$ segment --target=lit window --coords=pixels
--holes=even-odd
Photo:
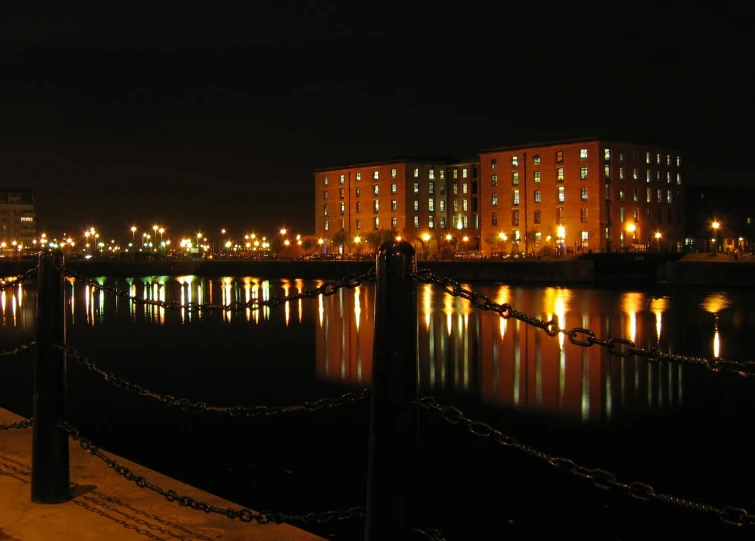
[[[433,216],[430,216],[429,218],[428,225],[429,229],[434,229],[434,221]]]
[[[329,183],[328,177],[326,176],[324,177],[323,178],[323,183],[324,185],[328,185]]]
[[[431,197],[428,201],[428,212],[434,212],[434,199],[432,198]]]
[[[325,220],[324,226],[324,230],[327,231],[329,230],[329,221],[327,220]]]
[[[651,201],[652,203],[652,190],[651,188],[647,188],[646,191],[646,202],[650,203]]]
[[[322,198],[327,199],[328,199],[329,193],[328,191],[324,191],[324,197]]]
[[[681,185],[682,183],[682,178],[680,173],[677,173],[676,180],[677,178],[677,185]]]
[[[556,163],[563,163],[563,151],[557,151],[556,154]]]
[[[361,189],[360,187],[356,187],[355,189],[355,193],[356,197],[360,197],[361,195]]]
[[[497,193],[493,193],[492,196],[492,200],[491,205],[493,206],[497,206],[498,204],[498,197]]]
[[[462,171],[462,178],[467,178],[468,174],[468,172],[467,168],[463,168]]]
[[[397,176],[397,169],[393,168],[391,171],[391,177],[394,178]]]
[[[611,152],[610,148],[606,148],[605,150],[604,148],[604,157],[605,161],[609,161],[611,157]]]
[[[646,182],[651,182],[652,178],[652,172],[649,170],[647,170],[646,175]]]
[[[580,199],[583,201],[587,201],[588,199],[588,188],[587,186],[583,186],[582,188],[581,186],[581,194]]]
[[[420,169],[416,168],[413,170],[413,174],[414,178],[419,178],[419,170]]]
[[[414,183],[413,186],[413,192],[415,193],[419,193],[419,183]]]
[[[419,227],[419,218],[418,216],[414,216],[413,223],[414,223],[414,227],[417,228]]]
[[[459,170],[455,169],[453,171],[453,178],[456,179],[458,178],[458,171]]]
[[[445,201],[444,199],[440,199],[439,202],[439,211],[441,212],[445,212]]]
[[[535,203],[541,203],[541,191],[539,190],[534,190],[533,193],[533,198]]]
[[[356,175],[356,179],[357,181],[361,180],[361,172],[357,172]]]
[[[462,210],[465,212],[469,211],[468,210],[468,201],[466,198],[462,200]]]
[[[361,202],[357,202],[356,205],[356,213],[361,213]]]
[[[498,182],[498,176],[497,174],[493,174],[492,176],[491,174],[491,185],[493,186],[497,186]]]
[[[376,169],[373,173],[373,178],[374,180],[378,180],[379,178],[379,173]]]
[[[681,165],[681,157],[677,155],[676,162],[677,167],[680,167]]]
[[[565,202],[565,193],[563,185],[558,187],[557,201],[560,203]]]
[[[435,178],[435,173],[434,169],[430,169],[428,173],[428,176],[429,180],[434,180]]]
[[[512,204],[515,205],[519,205],[520,203],[520,189],[516,189],[512,191]]]
[[[580,149],[580,159],[584,160],[588,158],[588,149],[584,148],[582,149]]]
[[[346,175],[342,174],[340,176],[340,184],[345,184],[345,176]]]
[[[563,167],[561,168],[557,168],[557,181],[560,182],[564,182],[564,169]]]
[[[633,178],[634,180],[638,180],[638,171],[635,167],[635,169],[633,169]]]
[[[490,162],[491,169],[496,169],[497,167],[497,160],[495,159],[491,159]]]
[[[608,165],[607,164],[604,168],[604,177],[606,180],[610,179],[610,166]]]
[[[392,230],[395,230],[397,226],[397,218],[395,217],[391,217],[391,226]]]
[[[588,178],[588,168],[586,167],[581,167],[580,170],[580,179],[582,179],[583,180]]]
[[[431,195],[435,194],[434,193],[434,182],[429,182],[428,189],[428,193]]]
[[[374,230],[377,231],[379,230],[379,223],[380,225],[379,217],[374,217]]]
[[[672,192],[673,191],[669,190],[667,192],[667,203],[672,203]]]
[[[340,205],[340,213],[342,216],[345,212],[345,202],[341,202]]]
[[[651,162],[651,154],[650,152],[646,152],[646,164],[650,164]]]
[[[379,211],[379,200],[374,200],[373,203],[373,211],[376,213],[380,212]]]
[[[391,210],[392,212],[396,212],[397,210],[397,200],[391,200]]]
[[[622,180],[624,179],[624,168],[622,167],[620,168],[619,169],[619,179]]]
[[[536,165],[540,165],[541,160],[539,154],[535,154],[533,157],[533,164]]]
[[[377,185],[373,185],[373,194],[374,196],[378,196],[379,194],[379,186]]]
[[[533,182],[536,183],[540,183],[541,181],[541,172],[539,171],[534,171],[533,174]]]
[[[357,230],[361,230],[361,219],[357,219],[356,222],[356,228]]]
[[[391,184],[391,193],[393,194],[397,193],[397,184]]]
[[[517,155],[513,155],[511,159],[511,165],[513,168],[517,168],[519,164]]]
[[[419,201],[414,199],[413,206],[414,211],[419,211]]]
[[[512,173],[512,184],[514,185],[518,185],[519,183],[519,172],[517,171],[513,172]]]

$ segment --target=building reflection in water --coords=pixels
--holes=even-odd
[[[682,400],[683,366],[679,363],[650,363],[643,359],[608,355],[608,348],[597,345],[586,347],[572,344],[562,332],[553,337],[518,320],[475,309],[468,301],[449,295],[431,284],[420,284],[417,291],[420,383],[424,393],[439,391],[468,394],[492,405],[536,411],[565,413],[587,422],[603,421],[638,409],[657,410],[680,407]],[[284,280],[272,283],[253,277],[208,279],[191,276],[133,278],[117,286],[131,296],[164,302],[175,301],[184,306],[248,304],[240,311],[167,310],[162,304],[135,303],[70,279],[70,324],[100,325],[116,311],[129,316],[133,322],[163,325],[173,321],[188,325],[208,317],[226,323],[258,324],[267,321],[285,326],[312,324],[316,344],[315,365],[320,377],[366,386],[371,380],[374,318],[374,285],[368,284],[353,288],[342,288],[329,296],[318,295],[315,300],[297,299],[275,308],[254,306],[254,301],[286,296],[323,285],[322,281]],[[627,338],[641,348],[657,347],[675,354],[674,339],[667,330],[671,299],[637,292],[595,292],[552,287],[528,288],[486,285],[479,291],[498,304],[506,303],[531,316],[545,320],[556,318],[561,328],[591,329],[598,338]],[[723,347],[718,317],[731,306],[730,296],[718,292],[702,299],[698,313],[714,315],[710,327],[710,352],[678,351],[684,354],[721,356]],[[20,287],[0,292],[0,304],[4,326],[17,325],[17,314],[28,313],[33,326],[34,310],[20,310],[24,292]],[[577,334],[576,340],[584,340],[587,335]]]

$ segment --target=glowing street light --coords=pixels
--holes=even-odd
[[[137,229],[134,225],[130,229],[132,233],[132,247],[135,243],[135,233]]]

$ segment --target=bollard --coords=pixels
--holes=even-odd
[[[416,285],[408,273],[416,271],[416,253],[409,243],[389,241],[381,246],[377,260],[376,291],[370,425],[370,440],[366,506],[365,541],[403,541],[415,538],[412,531],[416,503],[416,481],[419,451],[418,424],[418,381],[417,300]]]
[[[62,265],[63,257],[59,253],[54,255],[39,255],[38,284],[34,373],[32,466],[31,483],[31,500],[36,503],[51,504],[64,502],[70,499],[69,444],[67,432],[57,425],[66,419],[66,398],[67,386],[65,353],[54,346],[65,341],[64,297]]]

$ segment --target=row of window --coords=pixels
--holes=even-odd
[[[511,212],[511,226],[520,226],[520,209],[513,209]],[[580,223],[588,223],[589,208],[580,208]],[[540,209],[533,211],[533,224],[537,225],[541,224],[542,214]],[[557,207],[557,223],[564,224],[564,207]],[[654,223],[663,224],[663,209],[656,209],[655,217],[656,219]],[[499,226],[498,212],[491,212],[491,225],[495,226]],[[673,213],[671,209],[667,209],[667,223],[672,224]],[[626,222],[626,213],[623,207],[620,210],[620,222]],[[652,223],[653,216],[652,209],[646,209],[648,222]],[[639,218],[639,209],[635,208],[633,212],[633,218],[636,222]],[[681,224],[682,217],[681,210],[677,210],[677,222]]]
[[[518,170],[511,172],[511,181],[512,185],[520,185],[520,174]],[[564,182],[565,179],[564,168],[556,168],[556,178],[558,182]],[[537,170],[532,172],[532,178],[534,183],[540,183],[542,179],[541,172]],[[588,179],[588,167],[580,167],[580,179],[584,180]],[[610,166],[605,166],[604,171],[604,178],[609,181],[611,177]],[[498,174],[491,174],[491,186],[498,186]],[[646,182],[651,182],[653,177],[652,172],[649,168],[646,172]],[[632,179],[639,180],[638,169],[634,168],[632,171]],[[672,172],[666,171],[666,183],[672,183]],[[619,168],[619,180],[625,180],[624,168]],[[677,185],[682,185],[681,173],[676,173],[676,181]],[[657,181],[661,182],[661,171],[656,171],[655,176]]]
[[[428,169],[428,179],[432,181],[436,179],[435,169]],[[469,174],[469,168],[461,168],[461,178],[468,178]],[[372,173],[372,178],[375,182],[381,178],[378,170],[374,170]],[[441,180],[445,180],[445,169],[440,169],[438,172],[438,178]],[[339,174],[339,184],[344,185],[346,180],[346,174]],[[413,173],[413,178],[420,178],[420,168],[414,168]],[[452,169],[452,178],[459,178],[459,169]],[[356,181],[362,181],[362,172],[356,172],[355,177]],[[393,168],[391,170],[391,178],[397,178],[397,169]],[[329,185],[329,176],[323,176],[323,185]],[[471,168],[473,178],[476,178],[477,174],[477,170],[476,166]]]
[[[681,156],[672,157],[672,154],[665,154],[665,165],[670,166],[675,162],[677,167],[681,167]],[[518,154],[511,156],[511,168],[519,168],[519,160]],[[589,150],[583,147],[580,151],[580,160],[587,160],[589,156]],[[556,163],[563,163],[564,155],[564,151],[556,151],[555,156]],[[653,152],[645,152],[645,163],[649,164],[653,163]],[[541,161],[541,154],[533,154],[532,159],[533,165],[540,165]],[[604,148],[604,161],[611,161],[611,148]],[[655,162],[659,165],[663,163],[662,153],[655,153]],[[490,165],[491,169],[497,169],[498,164],[496,159],[490,159]],[[632,163],[638,163],[638,152],[632,152]],[[624,162],[624,153],[620,151],[619,156],[619,162]]]
[[[435,194],[435,183],[431,182],[428,186],[428,192],[431,196]],[[379,196],[380,192],[380,188],[379,185],[373,185],[372,190],[373,196]],[[339,199],[345,199],[345,188],[339,188]],[[419,183],[414,183],[413,188],[413,193],[420,193],[420,187]],[[397,194],[397,184],[391,184],[390,189],[391,194]],[[361,187],[355,187],[355,197],[361,197],[362,193]],[[439,195],[445,195],[445,185],[441,184],[439,187]],[[323,199],[329,199],[329,191],[323,191]],[[467,193],[467,185],[463,184],[463,193]],[[454,188],[456,194],[457,186],[455,183]]]
[[[669,204],[673,202],[673,190],[656,189],[655,192],[655,202],[660,203],[664,201],[664,193],[665,195],[665,202]],[[519,188],[512,190],[512,205],[516,206],[520,204],[521,197]],[[557,186],[557,202],[561,203],[565,202],[565,186]],[[587,186],[580,187],[580,201],[587,201],[589,191]],[[542,194],[541,190],[533,190],[533,203],[542,203]],[[648,203],[653,202],[653,197],[654,191],[651,187],[646,189],[646,199]],[[493,193],[491,197],[491,206],[497,206],[499,201],[498,193]],[[624,202],[625,193],[623,187],[619,191],[619,200]],[[639,201],[639,188],[634,188],[634,201]],[[606,193],[606,199],[610,199],[608,191]]]

